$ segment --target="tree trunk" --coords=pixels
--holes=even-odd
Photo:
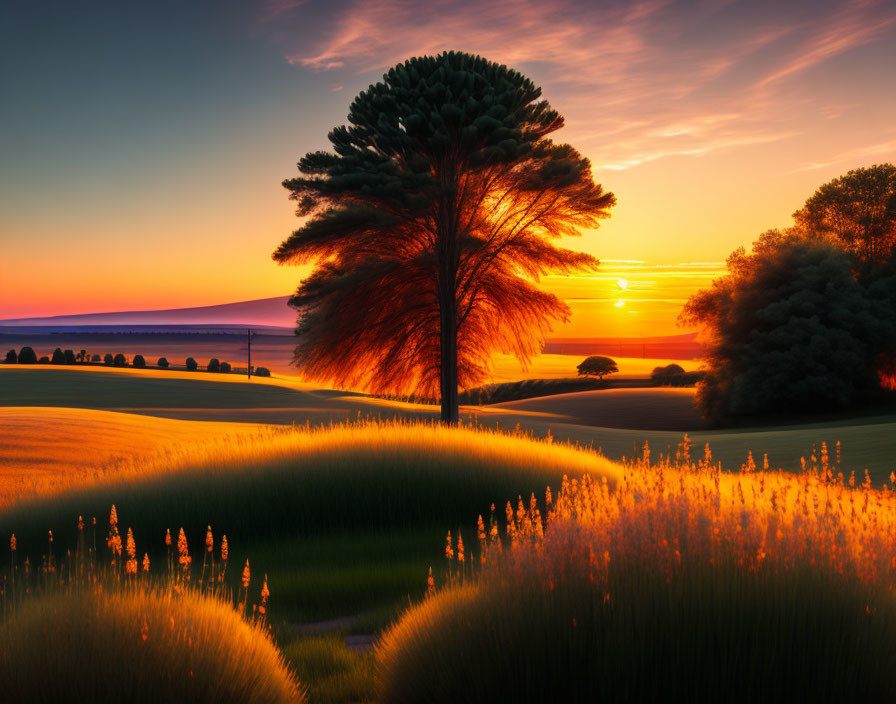
[[[440,381],[441,403],[441,423],[457,425],[459,421],[457,342],[456,273],[452,266],[443,266],[440,276],[439,289],[440,324]]]

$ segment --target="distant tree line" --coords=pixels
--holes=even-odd
[[[852,171],[820,187],[794,215],[794,226],[785,230],[770,230],[759,237],[749,253],[742,247],[731,254],[727,261],[728,274],[694,295],[684,307],[679,321],[699,328],[707,351],[705,379],[698,385],[698,402],[706,419],[719,424],[742,418],[844,409],[886,397],[885,391],[896,389],[896,165],[884,164]]]
[[[91,355],[85,350],[80,350],[76,355],[72,349],[63,350],[57,347],[50,356],[45,356],[38,358],[33,348],[29,346],[25,346],[17,353],[15,349],[10,349],[5,355],[5,364],[44,364],[65,365],[88,364],[109,366],[122,368],[130,366],[137,369],[144,369],[148,367],[144,355],[138,354],[129,362],[128,357],[122,353],[113,354],[107,353],[102,357],[98,354]],[[228,362],[223,362],[216,358],[211,358],[206,366],[206,371],[214,373],[233,373],[232,365]],[[195,358],[189,357],[185,360],[185,366],[188,371],[197,371],[199,366]],[[256,367],[252,369],[253,376],[270,377],[270,370],[264,367]],[[160,369],[168,369],[170,364],[166,357],[161,357],[157,360],[156,367]]]

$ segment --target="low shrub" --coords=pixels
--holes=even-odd
[[[112,354],[108,353],[106,353],[103,358],[104,364],[111,366],[114,362],[114,358]]]
[[[178,595],[158,594],[143,590],[114,592],[86,589],[66,593],[48,594],[26,600],[0,624],[0,673],[4,700],[19,702],[94,702],[126,700],[132,704],[185,701],[200,703],[209,702],[295,704],[304,700],[299,687],[267,633],[243,620],[230,605],[189,591]]]
[[[127,357],[121,353],[117,353],[113,359],[113,366],[118,367],[128,367],[128,362]]]
[[[167,369],[170,365],[168,361],[165,357],[162,357],[158,359],[157,363],[157,367],[163,369]]]
[[[193,357],[188,357],[185,362],[186,369],[189,371],[195,371],[199,368],[197,362]]]
[[[217,373],[221,371],[220,362],[217,358],[213,358],[209,360],[207,367],[207,371],[210,372]]]
[[[55,365],[61,365],[66,364],[65,356],[61,348],[56,347],[52,354],[51,363]]]
[[[63,351],[64,363],[67,365],[72,365],[76,364],[76,357],[74,351],[70,349],[67,349]]]
[[[256,367],[254,370],[254,375],[260,377],[270,377],[271,375],[270,370],[265,367]]]
[[[38,358],[32,347],[26,346],[21,348],[21,350],[18,356],[18,363],[23,364],[34,364],[38,363]]]
[[[98,363],[103,360],[102,359],[100,355],[98,354],[93,354],[90,361],[93,363]]]
[[[220,372],[229,374],[232,370],[232,368],[230,363],[225,361],[226,362],[221,362],[220,367]]]
[[[146,369],[146,364],[145,360],[143,356],[139,354],[136,354],[131,365],[135,368],[142,369]]]
[[[15,364],[18,360],[18,356],[15,349],[11,349],[7,352],[5,360],[7,364]]]
[[[37,364],[50,364],[50,358],[47,356],[43,356],[38,360]]]

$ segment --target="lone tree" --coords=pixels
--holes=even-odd
[[[18,356],[15,349],[10,349],[7,353],[5,359],[6,363],[13,364],[17,363]]]
[[[472,387],[486,379],[493,351],[512,353],[524,364],[537,352],[552,321],[566,321],[570,310],[561,300],[535,285],[541,275],[593,269],[598,263],[592,256],[557,247],[553,240],[599,224],[616,200],[592,179],[590,162],[569,145],[553,143],[547,137],[563,126],[563,118],[541,97],[541,90],[532,81],[512,69],[469,54],[448,52],[435,56],[413,58],[391,69],[379,82],[357,96],[350,107],[347,126],[337,127],[328,134],[334,151],[308,153],[298,164],[301,176],[283,181],[306,223],[283,242],[273,256],[279,263],[316,264],[314,272],[303,281],[289,303],[300,311],[294,362],[306,377],[381,392],[440,395],[442,422],[458,422],[458,386]]]
[[[604,356],[590,356],[577,366],[579,376],[597,376],[601,381],[605,375],[618,372],[618,367],[616,362],[611,358]]]
[[[886,163],[865,168],[855,169],[820,187],[794,215],[798,229],[810,236],[831,237],[856,256],[864,273],[871,271],[878,265],[891,261],[896,253],[896,166]]]
[[[145,359],[142,355],[138,354],[133,358],[132,367],[142,369],[146,368],[146,364]]]

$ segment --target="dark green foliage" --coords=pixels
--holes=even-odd
[[[606,375],[618,372],[618,367],[615,361],[608,357],[596,355],[586,358],[583,362],[578,365],[577,369],[579,376],[597,376],[600,380]]]
[[[139,354],[134,357],[132,364],[134,368],[142,369],[146,368],[146,363],[144,357]]]
[[[411,59],[394,67],[353,101],[346,126],[336,127],[329,136],[333,152],[309,152],[298,164],[301,176],[283,181],[306,223],[283,242],[273,256],[281,263],[316,263],[316,271],[304,280],[290,303],[301,312],[295,361],[306,377],[378,393],[441,397],[443,422],[457,422],[457,386],[468,388],[487,379],[492,352],[510,352],[523,361],[537,353],[552,320],[566,320],[570,310],[560,299],[532,284],[541,275],[593,269],[595,258],[555,246],[555,239],[597,226],[616,199],[593,182],[590,163],[569,145],[554,143],[547,137],[563,126],[563,119],[541,96],[541,90],[531,80],[509,68],[466,53],[448,52]]]
[[[5,360],[7,364],[14,364],[17,362],[18,358],[16,351],[13,349],[11,349],[7,352]]]
[[[43,356],[39,359],[38,363],[41,364],[50,364],[50,358],[47,356]]]
[[[208,363],[207,367],[207,371],[211,372],[216,373],[221,371],[220,362],[217,358],[211,358]]]
[[[62,365],[66,363],[65,356],[63,352],[60,348],[55,348],[52,355],[51,363],[57,365]]]
[[[93,354],[90,361],[93,363],[97,363],[103,360],[99,354]]]
[[[230,363],[225,361],[226,362],[221,362],[220,367],[220,372],[223,373],[231,373],[232,368]]]
[[[88,361],[89,356],[86,350],[82,349],[78,353],[75,358],[76,362],[81,363]]]
[[[125,355],[121,353],[117,353],[113,359],[113,366],[118,367],[128,367],[128,361]]]
[[[819,238],[831,238],[853,254],[863,275],[874,272],[879,266],[893,261],[896,250],[896,166],[887,163],[853,170],[822,186],[807,201],[803,208],[794,214],[798,229],[807,236]]]
[[[270,370],[265,367],[256,367],[253,372],[255,376],[262,377],[271,377]]]
[[[72,365],[76,364],[76,359],[75,354],[72,349],[67,349],[63,351],[64,363],[68,365]]]
[[[584,378],[556,379],[533,379],[511,382],[490,384],[465,391],[460,394],[460,403],[466,405],[481,405],[494,404],[552,395],[592,390],[605,387],[601,382],[589,377]]]
[[[193,357],[188,357],[185,362],[186,369],[189,371],[196,371],[198,367],[197,361]]]
[[[677,387],[688,386],[692,386],[704,377],[702,372],[687,372],[679,365],[673,363],[668,365],[655,367],[651,373],[650,379],[655,384],[661,386],[673,386]]]
[[[157,366],[159,368],[166,369],[170,367],[168,360],[164,357],[162,357],[158,359]]]
[[[18,357],[18,363],[23,364],[34,364],[38,362],[36,354],[32,348],[28,346],[24,346],[21,350]]]
[[[717,423],[733,417],[797,411],[824,411],[849,407],[880,386],[875,362],[881,349],[891,348],[896,332],[893,305],[885,298],[872,296],[852,274],[853,256],[831,243],[772,231],[761,236],[748,255],[741,247],[728,258],[729,274],[693,296],[682,311],[682,322],[702,327],[709,333],[706,376],[698,388],[698,401],[706,418]]]
[[[114,362],[114,358],[112,354],[108,353],[106,353],[103,358],[104,364],[111,366]]]

